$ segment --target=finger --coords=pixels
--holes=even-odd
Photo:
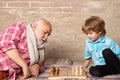
[[[23,76],[24,80],[25,79],[29,77],[31,75],[29,73]]]
[[[38,75],[37,74],[34,70],[33,75],[34,76]]]
[[[38,76],[38,71],[34,71],[33,74],[34,76]]]
[[[19,77],[18,80],[24,80],[23,76],[21,77]]]
[[[37,73],[36,71],[35,76],[38,76],[38,72]]]

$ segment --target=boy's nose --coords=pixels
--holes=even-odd
[[[88,37],[90,37],[90,34],[87,34]]]

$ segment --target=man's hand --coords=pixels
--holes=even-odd
[[[17,64],[21,67],[22,67],[23,74],[22,79],[23,77],[23,80],[29,77],[30,75],[30,73],[29,68],[27,64],[19,53],[17,49],[12,49],[5,52],[5,54],[10,58]]]
[[[26,67],[22,67],[23,75],[23,79],[24,79],[28,78],[31,74],[30,75],[30,71],[28,67],[29,66],[24,66]]]
[[[38,76],[40,71],[40,67],[39,64],[35,64],[29,67],[32,77],[33,76]]]

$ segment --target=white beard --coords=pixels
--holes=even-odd
[[[45,48],[45,43],[47,42],[41,39],[37,39],[36,42],[37,40],[37,45],[38,49],[41,49]]]
[[[38,50],[39,58],[39,63],[43,63],[41,62],[44,61],[45,49],[45,43],[47,42],[41,39],[37,39],[36,42]]]

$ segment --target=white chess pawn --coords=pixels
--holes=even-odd
[[[80,71],[79,69],[80,73],[80,77],[82,74],[82,68],[80,64]]]
[[[78,66],[75,66],[75,76],[78,76],[79,72],[78,74]]]
[[[73,66],[72,69],[72,77],[75,73],[75,70]]]

